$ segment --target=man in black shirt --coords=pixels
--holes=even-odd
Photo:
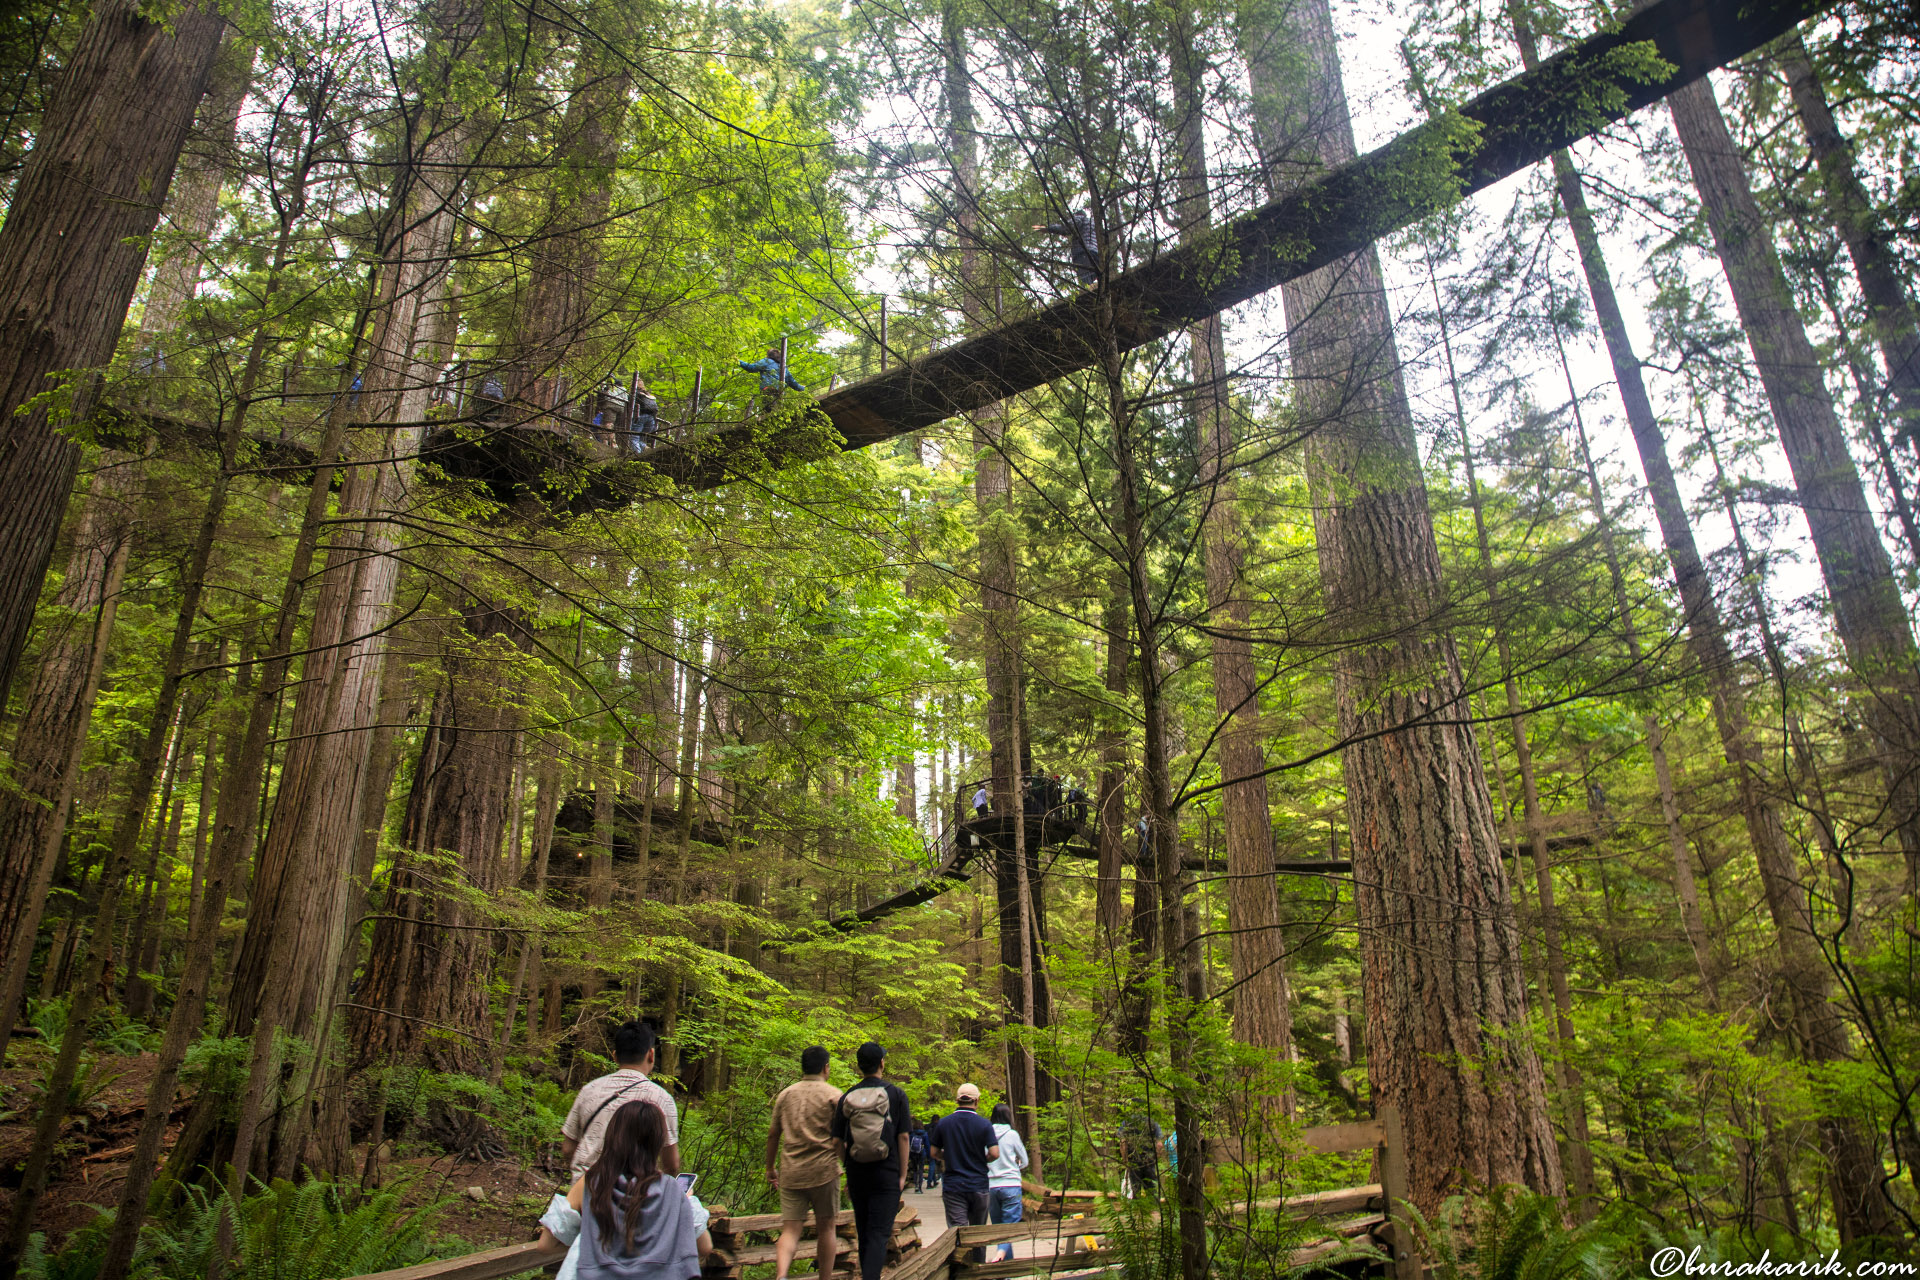
[[[935,1155],[944,1158],[946,1170],[942,1196],[947,1225],[952,1228],[989,1222],[989,1191],[988,1166],[1000,1153],[994,1127],[977,1112],[980,1092],[976,1084],[962,1084],[956,1092],[957,1110],[940,1120],[928,1139]],[[974,1262],[985,1262],[984,1247],[972,1251]]]
[[[905,1092],[880,1077],[886,1051],[878,1044],[870,1041],[859,1048],[855,1057],[864,1078],[839,1098],[832,1119],[832,1136],[839,1141],[846,1168],[848,1193],[853,1211],[863,1280],[878,1280],[886,1263],[888,1249],[906,1181],[912,1118]]]

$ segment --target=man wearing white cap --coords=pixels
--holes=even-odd
[[[942,1187],[946,1223],[949,1228],[986,1224],[989,1220],[989,1164],[1001,1154],[993,1126],[978,1113],[979,1087],[967,1082],[956,1090],[956,1110],[937,1123],[929,1139],[934,1155],[944,1161],[946,1172]],[[984,1248],[972,1250],[973,1262],[985,1261]]]

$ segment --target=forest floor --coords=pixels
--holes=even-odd
[[[67,1122],[50,1181],[36,1216],[36,1230],[46,1232],[52,1244],[93,1219],[93,1206],[110,1204],[115,1199],[145,1107],[145,1097],[158,1059],[155,1054],[119,1055],[95,1052],[74,1087],[85,1102]],[[0,1213],[10,1213],[22,1166],[31,1147],[42,1089],[40,1083],[51,1053],[11,1052],[14,1064],[0,1071]],[[177,1135],[178,1114],[168,1139]]]
[[[146,1095],[156,1063],[155,1054],[119,1055],[95,1052],[91,1071],[77,1087],[87,1102],[68,1122],[49,1184],[36,1216],[36,1227],[55,1245],[92,1220],[97,1209],[114,1203],[145,1108]],[[413,1207],[443,1200],[435,1233],[459,1238],[477,1250],[530,1240],[556,1181],[509,1158],[476,1162],[441,1153],[399,1158],[383,1165],[382,1184],[406,1177],[403,1202]],[[31,1146],[44,1066],[38,1054],[14,1054],[17,1065],[0,1070],[0,1216],[10,1212],[22,1165]],[[178,1094],[166,1142],[169,1148],[178,1135],[189,1097]],[[365,1161],[364,1144],[354,1149],[356,1164]]]

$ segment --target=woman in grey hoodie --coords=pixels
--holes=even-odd
[[[637,1100],[622,1104],[609,1123],[601,1154],[571,1187],[566,1203],[579,1214],[579,1235],[569,1260],[580,1280],[696,1280],[712,1242],[705,1229],[705,1215],[678,1178],[662,1173],[657,1162],[666,1140],[665,1118],[652,1102]],[[541,1245],[557,1250],[564,1244],[543,1218]]]
[[[1011,1122],[1011,1113],[1007,1103],[998,1103],[993,1108],[991,1118],[999,1155],[989,1163],[988,1173],[990,1222],[994,1224],[1017,1223],[1023,1221],[1023,1205],[1021,1195],[1021,1172],[1029,1166],[1029,1156],[1020,1135]],[[1013,1256],[1013,1246],[1008,1243],[1001,1246],[1001,1257],[1008,1260]]]

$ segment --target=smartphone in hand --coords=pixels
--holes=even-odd
[[[676,1175],[682,1186],[684,1191],[691,1194],[698,1180],[698,1173],[681,1173]]]

